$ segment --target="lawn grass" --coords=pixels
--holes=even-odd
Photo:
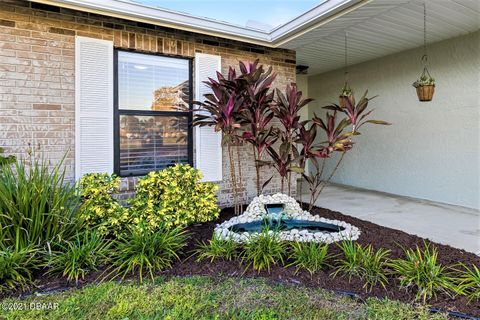
[[[219,280],[206,277],[190,277],[158,278],[153,282],[141,284],[130,282],[118,283],[110,282],[55,294],[30,297],[24,300],[9,298],[0,302],[0,319],[86,319],[90,320],[125,319],[258,319],[386,319],[404,320],[415,319],[445,319],[445,316],[429,314],[423,307],[415,308],[399,302],[385,300],[369,299],[366,306],[349,298],[337,295],[324,290],[291,285],[271,284],[263,280],[230,278]],[[59,304],[55,310],[36,310],[31,308],[31,303],[40,304],[47,307],[51,304]],[[14,303],[20,303],[24,310],[4,310]]]

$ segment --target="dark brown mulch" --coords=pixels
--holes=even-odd
[[[176,263],[173,268],[166,273],[170,275],[181,275],[237,276],[258,277],[266,278],[275,282],[291,283],[323,288],[337,291],[352,292],[356,293],[363,297],[373,296],[378,297],[386,297],[408,303],[414,301],[414,295],[404,290],[399,288],[399,282],[391,278],[385,289],[379,285],[370,292],[366,292],[363,282],[357,279],[349,280],[339,276],[332,279],[332,269],[317,273],[312,276],[307,272],[300,272],[295,275],[295,268],[276,267],[272,268],[270,274],[263,272],[258,273],[252,270],[245,271],[243,266],[239,266],[239,262],[217,261],[212,262],[208,261],[196,262],[193,257]],[[316,214],[326,218],[345,221],[357,227],[362,231],[358,242],[364,245],[372,244],[375,248],[385,248],[391,250],[390,258],[404,258],[402,247],[413,248],[417,245],[422,247],[425,239],[397,230],[385,227],[323,208],[314,208],[311,214]],[[470,265],[480,266],[480,258],[474,254],[442,244],[433,243],[438,250],[439,254],[438,260],[444,266],[454,265],[460,262]],[[428,303],[435,307],[451,311],[458,311],[472,315],[480,316],[480,302],[472,302],[468,305],[465,297],[452,298],[441,294]],[[195,225],[188,228],[191,238],[188,249],[193,251],[198,241],[206,241],[210,239],[215,225],[234,216],[232,209],[224,209],[217,221]],[[340,253],[336,246],[331,245],[330,252],[334,254]]]
[[[364,297],[386,297],[408,303],[414,301],[414,295],[400,288],[397,280],[390,278],[386,288],[379,286],[374,287],[371,292],[366,292],[362,281],[353,278],[350,282],[345,278],[339,276],[334,279],[331,275],[333,269],[327,269],[312,276],[307,272],[301,271],[295,274],[295,269],[278,266],[274,266],[270,273],[262,272],[258,273],[252,270],[245,271],[244,267],[237,261],[232,262],[217,260],[213,262],[207,261],[197,262],[190,255],[200,241],[207,241],[211,239],[213,230],[217,224],[229,219],[234,216],[232,208],[223,209],[218,220],[188,227],[190,238],[186,251],[181,260],[175,263],[172,268],[161,274],[168,276],[179,276],[202,275],[218,278],[236,276],[264,278],[275,283],[285,283],[315,287],[344,292],[352,292]],[[345,221],[361,229],[361,235],[358,242],[364,245],[371,244],[376,248],[385,248],[391,250],[390,258],[403,258],[402,247],[413,248],[417,245],[422,246],[425,239],[397,230],[378,225],[323,208],[314,208],[312,213],[330,219],[335,219]],[[480,302],[472,302],[468,305],[465,297],[452,298],[440,293],[440,295],[428,302],[431,306],[445,310],[456,311],[480,317]],[[480,266],[480,258],[474,254],[442,244],[433,243],[439,252],[439,262],[443,265],[449,266],[462,262],[468,265],[475,265]],[[42,291],[58,288],[74,287],[62,278],[56,277],[43,277],[39,275],[36,283],[37,287],[29,292]],[[96,281],[100,272],[89,276],[80,282],[75,287],[79,287]],[[339,249],[334,245],[330,245],[331,254],[339,254]],[[10,293],[9,295],[19,296],[18,294]]]

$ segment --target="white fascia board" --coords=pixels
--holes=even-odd
[[[372,0],[327,0],[317,6],[285,24],[270,31],[264,31],[248,27],[244,27],[216,20],[195,16],[185,13],[143,5],[138,3],[125,0],[30,0],[30,1],[100,14],[127,19],[193,32],[236,40],[271,47],[278,47],[285,43],[310,30],[343,14],[371,1]]]
[[[344,14],[352,11],[359,7],[373,0],[327,0],[299,16],[280,26],[270,31],[270,41],[278,46],[306,32],[330,21]]]
[[[268,32],[263,31],[252,28],[238,26],[224,22],[206,18],[193,16],[185,13],[147,6],[141,4],[128,1],[118,0],[29,0],[31,1],[56,6],[105,15],[137,21],[188,31],[210,35],[217,36],[269,46],[271,46]]]

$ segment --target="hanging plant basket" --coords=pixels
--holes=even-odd
[[[427,51],[427,16],[426,1],[424,1],[423,6],[424,19],[423,20],[424,24],[423,29],[424,50],[424,54],[421,59],[423,63],[424,67],[423,71],[419,79],[412,84],[416,89],[417,94],[419,101],[423,102],[427,102],[432,100],[435,90],[435,80],[430,74],[427,68],[427,62],[428,58]]]
[[[435,85],[422,85],[424,86],[420,86],[416,87],[416,90],[419,101],[423,102],[427,102],[432,100],[434,93],[435,89]]]
[[[339,105],[341,108],[345,108],[348,100],[353,104],[355,104],[354,98],[353,96],[353,92],[350,87],[348,82],[346,81],[342,89],[342,91],[339,97]]]
[[[419,79],[413,83],[413,85],[416,89],[417,94],[419,101],[423,102],[427,102],[432,100],[435,90],[435,80],[430,74],[426,66],[425,66],[423,71]],[[425,57],[421,59],[426,61],[426,57],[424,56]]]

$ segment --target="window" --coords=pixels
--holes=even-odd
[[[188,59],[167,57],[163,56],[122,51],[116,51],[116,87],[115,120],[115,172],[121,176],[130,176],[143,175],[151,171],[159,170],[177,163],[192,163],[192,147],[191,114],[180,107],[191,107],[192,95],[191,84],[192,62]]]

